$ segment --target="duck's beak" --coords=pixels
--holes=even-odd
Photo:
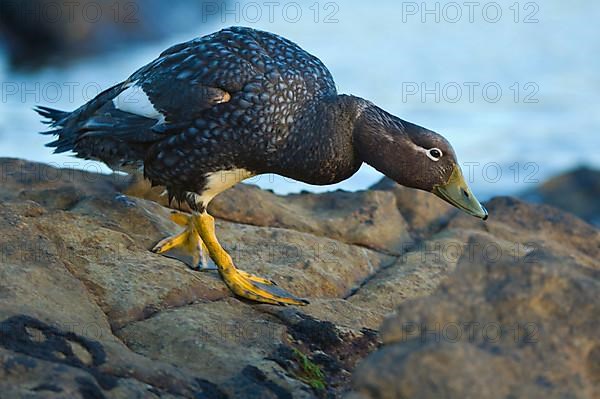
[[[488,217],[488,212],[473,194],[465,181],[459,166],[455,165],[452,173],[449,179],[445,184],[435,186],[432,192],[439,197],[456,207],[473,216],[486,220]]]

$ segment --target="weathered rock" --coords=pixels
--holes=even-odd
[[[145,317],[161,308],[182,305],[197,299],[218,299],[230,294],[215,276],[207,273],[197,274],[175,261],[158,258],[147,250],[152,241],[151,230],[147,223],[135,224],[135,211],[125,206],[119,207],[119,202],[113,202],[104,210],[102,220],[79,214],[89,203],[85,200],[70,212],[54,211],[35,217],[23,217],[22,207],[31,203],[17,204],[5,203],[3,213],[9,224],[12,218],[18,229],[8,227],[3,238],[8,260],[14,259],[14,266],[5,271],[13,278],[26,272],[35,261],[41,266],[35,270],[38,276],[26,275],[17,284],[18,289],[23,290],[23,283],[36,279],[36,284],[47,284],[47,289],[32,289],[32,294],[38,291],[45,296],[56,293],[59,300],[73,301],[73,288],[69,288],[70,296],[52,290],[57,285],[51,280],[54,275],[43,272],[52,265],[72,280],[77,281],[86,294],[92,295],[96,303],[107,316],[111,325],[118,326],[130,321]],[[120,230],[133,225],[145,229],[147,236],[140,242]],[[108,216],[109,210],[124,216],[120,229],[116,227],[118,222]],[[169,213],[156,205],[154,216]],[[65,305],[59,302],[54,305],[58,310]],[[74,314],[89,314],[89,311],[75,311]],[[154,234],[157,238],[160,234],[156,229]]]
[[[306,314],[321,320],[327,320],[341,327],[352,328],[361,328],[378,329],[384,317],[387,313],[386,308],[382,308],[377,302],[369,303],[360,303],[354,300],[355,295],[351,295],[345,299],[331,298],[320,298],[312,299],[309,305],[302,308],[302,312]],[[384,294],[387,298],[388,293]],[[358,289],[362,291],[362,287]]]
[[[374,310],[382,318],[387,314],[395,309],[397,305],[406,300],[430,294],[449,273],[453,271],[459,259],[464,252],[471,232],[458,230],[454,231],[445,231],[436,235],[429,240],[420,242],[412,247],[408,247],[406,252],[396,260],[395,264],[382,270],[371,279],[367,280],[356,293],[346,299],[354,305]]]
[[[382,327],[382,336],[385,346],[359,366],[354,375],[355,397],[372,398],[438,398],[557,397],[597,397],[600,393],[598,366],[600,347],[596,336],[600,326],[600,306],[596,298],[600,285],[600,275],[597,270],[578,264],[574,259],[555,254],[552,249],[539,250],[524,256],[516,256],[510,252],[510,243],[500,243],[485,236],[473,236],[469,244],[475,250],[462,256],[456,271],[431,296],[402,303]],[[490,246],[503,248],[499,255],[490,256],[487,250]]]
[[[440,229],[451,215],[457,214],[457,210],[442,200],[426,192],[401,186],[390,179],[386,177],[371,187],[371,190],[386,191],[393,193],[396,198],[396,203],[399,210],[408,223],[413,234],[420,238]]]
[[[355,397],[398,395],[425,397],[511,394],[515,397],[559,396],[571,389],[574,397],[596,394],[590,383],[598,383],[598,343],[590,332],[598,328],[597,304],[599,243],[598,229],[551,207],[533,205],[509,198],[493,199],[488,205],[491,215],[487,223],[436,208],[437,198],[411,190],[278,196],[243,184],[220,197],[211,212],[218,214],[217,234],[240,268],[272,279],[287,290],[309,298],[312,304],[301,308],[254,304],[234,298],[215,272],[197,272],[176,261],[153,254],[148,250],[160,239],[181,229],[169,219],[171,210],[147,199],[161,199],[159,188],[131,185],[130,178],[64,170],[17,160],[0,160],[0,391],[12,398],[33,397],[179,398],[184,397],[338,397],[348,390],[355,365],[385,342],[383,347],[366,360],[354,377]],[[524,321],[536,323],[540,339],[553,335],[537,347],[525,341],[454,340],[421,340],[414,327],[422,324],[446,326],[457,319],[504,325]],[[387,315],[381,337],[377,330]],[[421,201],[432,201],[429,211]]]
[[[331,388],[343,390],[348,386],[350,372],[356,366],[357,362],[380,345],[379,336],[375,330],[364,328],[358,330],[337,325],[328,320],[320,320],[308,315],[293,308],[269,307],[264,307],[263,311],[275,316],[287,326],[290,337],[294,339],[305,352],[314,353],[311,360],[320,367],[328,375],[327,382]],[[290,354],[288,348],[281,345],[277,353],[271,358],[287,369],[297,369],[289,362],[298,363],[297,354]],[[295,374],[303,374],[301,370]]]
[[[286,326],[276,322],[275,318],[256,311],[252,307],[234,299],[209,303],[201,303],[162,312],[149,319],[130,324],[117,333],[132,350],[149,357],[162,359],[200,375],[218,384],[234,397],[236,380],[242,378],[247,365],[258,368],[283,392],[297,391],[296,397],[311,397],[311,391],[301,382],[285,376],[285,371],[273,361],[265,359],[286,341]],[[245,392],[250,397],[254,392]],[[262,389],[259,385],[253,389]]]
[[[528,201],[539,203],[544,203],[572,213],[580,217],[589,223],[600,226],[600,188],[600,171],[594,170],[586,167],[582,167],[550,179],[539,186],[525,192],[520,196]]]
[[[75,242],[74,251],[78,257],[80,248],[87,262],[74,271],[91,284],[90,290],[99,293],[99,298],[117,326],[169,306],[185,304],[195,299],[215,300],[231,295],[215,272],[193,272],[177,261],[164,259],[151,253],[147,250],[162,237],[179,231],[180,227],[167,220],[168,211],[144,200],[130,199],[131,206],[120,206],[119,202],[83,201],[71,210],[73,214],[82,213],[102,220],[102,230],[96,226],[68,220],[66,226],[54,219],[58,230],[66,229],[70,224],[74,234],[68,239]],[[333,298],[344,297],[357,288],[365,278],[393,262],[394,258],[361,247],[351,246],[341,242],[291,230],[274,228],[261,228],[218,221],[217,228],[219,238],[240,268],[277,281],[279,285],[301,296]]]
[[[46,208],[67,210],[84,198],[110,195],[129,182],[130,178],[126,176],[116,174],[110,175],[105,175],[66,168],[56,168],[50,165],[9,158],[0,158],[0,200],[5,201],[13,199],[25,200],[29,199],[36,202]]]
[[[495,237],[514,243],[514,251],[542,249],[549,246],[554,246],[554,251],[563,255],[576,257],[582,264],[599,267],[597,259],[600,259],[600,231],[575,216],[547,205],[535,205],[510,197],[497,197],[486,203],[490,216],[489,220],[485,222],[458,213],[447,225],[447,229],[477,230],[487,232]],[[561,243],[557,247],[555,243]]]
[[[148,251],[159,239],[181,229],[168,219],[171,211],[151,201],[122,195],[117,191],[129,185],[127,178],[56,169],[47,166],[15,160],[3,160],[0,213],[1,254],[0,263],[0,322],[4,321],[15,338],[4,337],[0,342],[5,368],[16,362],[31,363],[32,377],[25,377],[21,368],[12,369],[1,382],[12,397],[37,396],[108,397],[214,397],[210,396],[311,397],[327,391],[333,395],[347,388],[350,371],[358,359],[374,348],[377,334],[361,332],[366,327],[376,327],[384,316],[353,305],[343,299],[357,289],[365,279],[396,261],[394,256],[323,236],[279,227],[262,227],[217,220],[218,235],[240,268],[274,279],[284,288],[315,301],[297,316],[320,324],[319,318],[331,318],[330,329],[344,344],[326,348],[302,340],[304,330],[286,318],[271,314],[270,307],[244,303],[234,299],[216,272],[194,272],[181,263]],[[327,371],[322,377],[312,375],[312,363]],[[88,365],[96,356],[88,346],[103,354],[98,364]],[[315,227],[318,217],[306,212]],[[25,328],[29,338],[17,338]],[[33,342],[48,342],[40,348]],[[16,386],[27,380],[24,389]],[[335,309],[346,309],[339,315]]]
[[[341,191],[319,194],[304,193],[289,195],[284,197],[264,192],[256,188],[240,185],[240,191],[226,192],[215,201],[211,209],[216,215],[238,222],[264,226],[283,227],[336,239],[348,243],[397,254],[401,253],[404,247],[412,242],[407,225],[402,216],[395,207],[394,197],[388,193],[371,191],[365,191],[353,193]],[[258,210],[253,208],[260,203]],[[266,202],[262,197],[268,195]]]

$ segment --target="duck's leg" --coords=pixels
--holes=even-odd
[[[195,226],[202,240],[205,244],[211,257],[216,264],[220,274],[226,284],[232,292],[241,297],[259,302],[274,304],[306,305],[308,301],[298,298],[275,285],[272,281],[249,274],[236,268],[230,255],[222,248],[217,239],[215,232],[215,227],[214,218],[205,212],[194,214],[192,218]]]
[[[177,212],[172,212],[171,219],[177,224],[184,227],[184,230],[179,234],[165,238],[155,245],[152,251],[159,254],[182,261],[191,268],[197,270],[214,270],[216,267],[210,267],[206,254],[207,250],[192,220],[192,216]]]

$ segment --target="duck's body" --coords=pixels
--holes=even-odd
[[[161,54],[158,59],[134,73],[130,78],[103,93],[87,104],[57,121],[60,126],[59,139],[51,144],[58,152],[72,150],[81,157],[103,161],[115,169],[143,168],[145,175],[155,184],[165,186],[172,195],[184,200],[187,192],[201,195],[210,189],[209,184],[217,173],[218,178],[233,183],[234,178],[266,173],[275,173],[313,184],[330,184],[344,180],[356,172],[362,162],[353,150],[351,119],[358,105],[350,97],[338,96],[332,76],[320,60],[309,54],[293,43],[276,35],[247,28],[234,27],[172,47]],[[341,122],[336,113],[347,115],[347,127],[329,125]]]
[[[58,152],[73,150],[80,157],[102,161],[116,169],[141,170],[153,184],[166,187],[170,195],[187,202],[197,215],[182,223],[188,227],[182,235],[162,241],[155,249],[159,252],[178,250],[190,253],[206,244],[225,281],[238,295],[270,303],[301,303],[298,299],[274,287],[266,280],[238,271],[216,240],[206,208],[211,199],[221,191],[250,176],[266,173],[274,173],[312,184],[332,184],[351,177],[365,161],[404,185],[431,191],[459,178],[453,150],[442,137],[428,130],[401,120],[360,98],[338,94],[332,76],[320,60],[280,36],[247,28],[234,27],[172,47],[123,82],[107,90],[74,112],[68,113],[41,107],[38,112],[50,118],[58,139],[50,144]],[[467,199],[469,195],[462,180],[461,188]],[[483,218],[483,209],[473,211]],[[197,262],[198,256],[191,256],[192,264]],[[458,199],[454,205],[465,207]]]

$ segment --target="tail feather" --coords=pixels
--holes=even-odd
[[[123,84],[118,84],[101,93],[92,100],[72,112],[67,112],[44,106],[38,106],[33,109],[43,117],[49,119],[45,121],[51,128],[49,131],[41,132],[41,134],[58,136],[57,140],[47,144],[46,146],[55,148],[55,153],[65,152],[71,150],[78,152],[75,148],[78,138],[82,132],[81,122],[89,118],[118,94],[122,88]]]
[[[51,134],[59,137],[55,140],[44,145],[47,147],[54,148],[53,152],[57,154],[66,152],[74,149],[75,144],[77,137],[75,134],[68,134],[65,129],[60,128],[62,129],[58,129],[40,133],[45,134]]]
[[[35,111],[43,117],[48,119],[46,122],[51,129],[40,134],[56,136],[55,140],[45,145],[54,148],[55,153],[73,151],[79,158],[100,160],[110,165],[116,165],[139,162],[144,159],[147,148],[155,142],[166,137],[163,132],[153,130],[158,120],[123,111],[116,108],[112,100],[123,90],[124,84],[119,84],[106,90],[89,102],[72,112],[66,112],[43,106],[36,107]]]
[[[72,150],[75,144],[76,136],[72,130],[64,128],[71,113],[42,106],[36,106],[34,109],[38,114],[47,119],[49,119],[43,122],[47,124],[52,128],[56,128],[46,131],[40,132],[40,134],[58,136],[56,140],[46,144],[45,146],[48,147],[54,148],[54,153],[63,153]]]
[[[44,131],[39,132],[39,134],[46,135],[56,135],[61,133],[59,131],[55,129],[56,130],[52,130]]]
[[[34,109],[39,115],[45,118],[50,119],[43,122],[52,126],[61,126],[61,122],[65,120],[69,115],[71,113],[63,111],[43,106],[36,106]],[[52,132],[44,132],[41,134],[49,134]]]

